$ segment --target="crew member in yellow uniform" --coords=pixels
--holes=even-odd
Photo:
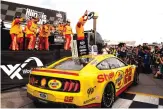
[[[86,22],[88,18],[87,16],[88,14],[87,10],[86,10],[85,14],[81,17],[77,23],[76,27],[77,39],[78,40],[84,40],[85,36],[84,35],[84,25]]]
[[[51,32],[50,28],[51,30],[51,25],[48,23],[44,24],[43,24],[40,29],[39,36],[40,40],[39,45],[39,50],[49,50],[49,43],[48,38],[50,35],[50,30]]]
[[[12,41],[10,48],[11,46],[11,50],[15,50],[13,51],[18,50],[17,38],[21,30],[21,25],[20,24],[24,19],[19,17],[18,15],[17,17],[15,17],[13,21],[11,26],[10,33]]]
[[[28,46],[30,38],[27,37],[28,24],[32,19],[31,18],[27,20],[26,23],[27,23],[23,31],[25,34],[25,50],[28,50]]]
[[[18,35],[17,38],[18,49],[21,50],[23,50],[24,38],[23,28],[20,26],[20,30]]]
[[[64,32],[63,33],[65,37],[66,43],[65,41],[64,49],[66,50],[70,50],[72,48],[70,46],[71,42],[71,38],[73,35],[72,28],[70,25],[70,21],[68,19],[67,22],[64,28]],[[72,35],[72,36],[71,36],[71,35]]]
[[[32,17],[32,19],[28,22],[26,30],[27,38],[29,38],[28,50],[34,50],[35,47],[36,37],[38,27],[37,22],[40,20],[38,18]]]
[[[57,28],[59,33],[62,35],[63,35],[64,28],[64,24],[63,23],[59,23]]]

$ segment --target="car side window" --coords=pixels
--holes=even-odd
[[[117,59],[117,61],[120,67],[125,67],[127,65],[121,61],[122,60]]]
[[[120,66],[117,59],[115,58],[111,58],[107,59],[107,60],[111,69],[119,68]]]
[[[107,61],[108,60],[105,60],[101,62],[97,65],[97,68],[100,70],[106,70],[110,69],[109,65]]]

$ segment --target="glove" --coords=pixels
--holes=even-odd
[[[87,9],[84,14],[84,16],[87,16],[88,13]]]

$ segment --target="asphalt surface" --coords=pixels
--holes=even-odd
[[[1,108],[37,108],[50,108],[59,107],[62,105],[42,105],[40,104],[36,106],[31,100],[27,97],[26,88],[16,88],[8,91],[2,92],[1,93]],[[131,87],[126,91],[129,93],[133,93],[137,94],[141,93],[142,94],[148,94],[148,96],[156,96],[163,97],[163,79],[154,79],[152,74],[140,74],[140,81],[139,85],[132,87]]]

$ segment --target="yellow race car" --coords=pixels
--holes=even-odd
[[[75,59],[71,57],[68,57],[55,62],[44,68],[37,68],[33,69],[30,75],[29,82],[27,85],[27,93],[30,98],[35,102],[39,102],[48,103],[48,102],[65,104],[76,107],[111,107],[114,102],[116,96],[120,95],[123,92],[132,84],[138,84],[139,80],[139,74],[135,65],[128,65],[116,57],[112,55],[95,55],[97,56],[87,55],[89,56],[84,56]]]

